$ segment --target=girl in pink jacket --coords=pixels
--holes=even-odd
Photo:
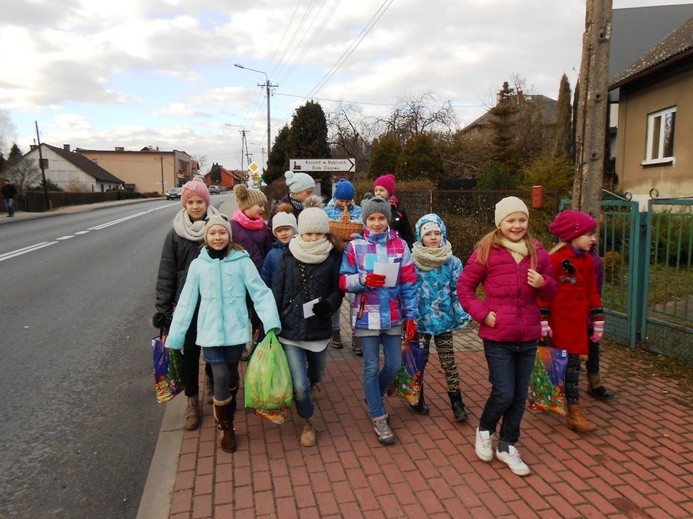
[[[492,442],[497,425],[502,420],[496,458],[506,463],[514,474],[524,476],[530,473],[529,467],[523,462],[515,445],[520,435],[520,424],[524,413],[530,377],[534,367],[538,339],[547,333],[542,328],[537,296],[549,301],[556,292],[549,255],[540,243],[532,238],[528,231],[529,210],[522,200],[513,196],[504,198],[495,205],[495,229],[481,239],[463,271],[456,288],[462,306],[479,324],[479,335],[483,340],[492,389],[483,411],[476,433],[475,452],[482,461],[491,462],[493,458]],[[483,287],[484,299],[480,299],[475,292],[480,283]]]

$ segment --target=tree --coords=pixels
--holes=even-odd
[[[327,115],[327,120],[329,135],[328,142],[331,148],[331,157],[336,158],[355,158],[355,170],[354,179],[367,173],[372,151],[371,139],[372,127],[366,124],[361,108],[351,104],[340,103],[335,110]]]
[[[559,194],[559,198],[570,198],[572,190],[574,178],[574,166],[564,154],[555,155],[545,154],[535,160],[523,170],[525,179],[522,183],[522,187],[529,188],[534,185],[542,185],[546,191],[557,191]]]
[[[457,127],[457,117],[450,101],[439,104],[435,95],[428,91],[417,95],[413,95],[409,98],[400,101],[388,118],[377,120],[384,129],[383,133],[389,134],[395,137],[402,146],[411,138],[432,131],[446,131],[451,134]]]
[[[410,138],[402,149],[399,155],[396,171],[399,179],[404,180],[427,179],[437,183],[444,177],[443,170],[443,165],[440,152],[435,144],[434,140],[427,134],[420,134]]]
[[[518,188],[520,183],[521,177],[518,172],[510,169],[507,165],[496,163],[491,163],[486,168],[476,186],[480,190],[513,190]]]
[[[21,159],[23,154],[22,153],[20,149],[16,143],[13,143],[8,158],[8,163],[11,163]]]
[[[386,134],[373,141],[372,154],[369,170],[369,177],[374,179],[387,172],[395,172],[397,167],[399,156],[402,150],[399,140],[390,134]]]
[[[554,154],[559,155],[564,155],[571,163],[574,159],[574,137],[571,113],[571,96],[570,85],[566,74],[563,74],[561,78],[557,103],[556,124],[556,133]]]
[[[489,124],[492,132],[491,141],[492,160],[512,171],[517,170],[519,165],[519,160],[516,142],[515,122],[514,117],[519,111],[518,105],[515,101],[514,89],[509,87],[507,80],[498,95],[498,103],[489,111]]]
[[[283,179],[284,172],[288,171],[290,155],[290,131],[289,127],[285,125],[279,132],[276,137],[268,157],[268,166],[263,175],[263,180],[267,185],[278,179]]]
[[[38,164],[38,160],[34,161],[23,157],[20,149],[15,142],[12,147],[9,156],[6,167],[2,174],[3,178],[14,185],[18,192],[19,197],[23,198],[25,193],[33,187],[41,184],[42,179]]]
[[[328,137],[326,116],[321,106],[318,102],[310,101],[298,108],[292,120],[289,139],[291,158],[312,159],[321,159],[330,158],[330,149],[327,138]],[[311,175],[322,180],[323,191],[327,194],[330,177],[330,172],[321,172]]]

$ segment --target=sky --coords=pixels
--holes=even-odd
[[[573,87],[579,70],[586,0],[272,0],[5,0],[0,19],[0,149],[6,156],[13,141],[26,153],[37,140],[36,125],[42,143],[75,148],[138,150],[146,146],[185,151],[209,168],[214,162],[232,170],[248,166],[242,134],[252,161],[265,164],[267,152],[267,104],[264,85],[268,79],[273,86],[270,101],[271,142],[282,127],[289,124],[296,108],[313,99],[329,114],[341,103],[358,105],[368,117],[388,116],[397,104],[431,91],[437,106],[450,101],[461,128],[488,110],[503,82],[520,76],[529,92],[556,99],[561,75],[566,73]],[[674,0],[613,0],[613,9],[688,3]]]

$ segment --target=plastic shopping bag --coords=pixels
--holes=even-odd
[[[527,404],[527,408],[548,412],[553,412],[565,416],[565,376],[568,358],[566,350],[545,346],[538,346],[535,367],[530,379]]]
[[[180,350],[169,349],[165,347],[165,336],[157,337],[152,338],[153,367],[154,383],[156,398],[159,403],[167,402],[173,398],[179,393],[184,391],[184,387],[182,383],[182,360]]]
[[[271,421],[276,424],[282,424],[288,414],[288,410],[293,404],[293,385],[286,355],[274,331],[270,331],[256,347],[251,357],[246,370],[244,390],[244,399],[246,408],[253,409],[256,414]]]
[[[420,392],[423,384],[423,373],[425,349],[422,342],[418,339],[408,340],[405,338],[402,343],[402,366],[395,376],[388,390],[388,395],[396,394],[411,405],[416,405],[419,401]]]

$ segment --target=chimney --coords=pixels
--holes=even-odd
[[[63,147],[64,151],[69,152],[71,151],[71,145],[69,144],[63,144]]]
[[[124,152],[124,147],[116,146],[115,149],[116,152]]]

